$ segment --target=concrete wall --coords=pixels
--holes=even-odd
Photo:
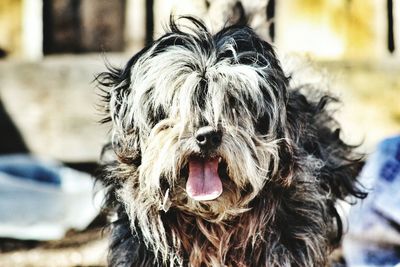
[[[15,124],[19,128],[26,143],[31,152],[40,155],[66,161],[89,161],[98,159],[102,145],[107,141],[108,127],[98,123],[103,116],[98,107],[102,104],[93,80],[95,74],[105,70],[104,59],[99,55],[95,56],[79,56],[47,57],[44,61],[30,63],[18,61],[0,61],[0,98]],[[117,65],[122,65],[126,58],[108,56],[109,60]],[[0,131],[0,138],[5,139],[9,138],[4,131]]]

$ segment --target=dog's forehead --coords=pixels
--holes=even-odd
[[[275,99],[275,89],[266,76],[271,66],[257,62],[262,55],[258,55],[256,51],[251,51],[253,62],[246,64],[239,62],[242,53],[249,57],[249,51],[243,52],[236,51],[232,43],[228,42],[223,45],[223,50],[219,50],[215,47],[211,47],[207,50],[201,50],[199,46],[194,45],[182,46],[173,45],[154,55],[154,51],[150,51],[142,57],[132,69],[132,86],[135,106],[151,105],[155,107],[160,107],[166,110],[170,110],[172,114],[193,112],[192,108],[205,109],[212,109],[216,115],[220,113],[233,101],[236,105],[246,106],[251,105],[257,114],[265,111],[263,101],[268,94],[270,99]],[[225,57],[219,56],[225,52]],[[226,52],[230,50],[228,57]]]

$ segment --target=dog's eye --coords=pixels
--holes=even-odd
[[[265,115],[263,116],[257,120],[256,125],[256,129],[258,133],[263,134],[263,135],[268,133],[269,127],[269,121],[268,116]]]
[[[164,120],[166,118],[166,114],[164,110],[161,108],[157,108],[155,114],[156,115],[155,118],[158,122],[159,121]]]
[[[161,121],[165,119],[166,119],[166,115],[165,111],[161,108],[157,108],[155,111],[150,113],[150,114],[154,114],[148,118],[149,124],[153,127]]]

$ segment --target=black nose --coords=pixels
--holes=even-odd
[[[222,138],[222,132],[214,129],[210,126],[200,128],[196,133],[195,136],[197,144],[202,148],[214,148],[220,145]]]

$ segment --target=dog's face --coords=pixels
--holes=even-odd
[[[201,28],[186,32],[176,31],[161,38],[138,55],[129,66],[129,83],[125,80],[112,90],[109,107],[114,125],[113,133],[114,149],[122,162],[128,162],[133,158],[141,157],[141,162],[132,178],[131,191],[124,196],[132,195],[137,201],[165,209],[170,205],[196,213],[221,218],[245,209],[248,202],[258,193],[277,170],[279,158],[278,148],[284,137],[282,124],[285,124],[286,79],[270,45],[262,41],[248,28],[243,27],[239,29],[231,29],[213,36]]]

